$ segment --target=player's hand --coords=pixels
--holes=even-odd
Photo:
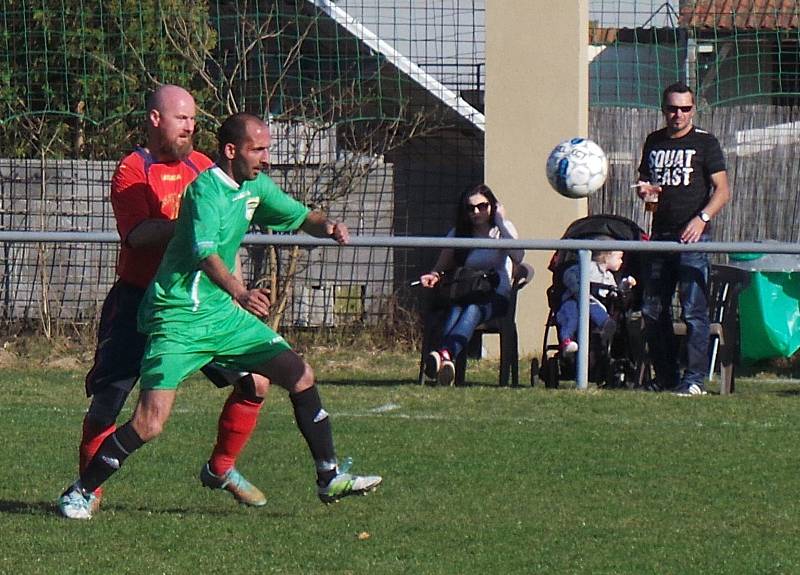
[[[268,316],[271,304],[270,295],[270,291],[265,288],[254,288],[241,293],[235,300],[242,308],[258,317],[263,318]]]
[[[349,235],[349,230],[345,224],[341,222],[335,222],[330,233],[330,237],[337,241],[338,244],[343,245],[348,243],[350,238]]]
[[[691,219],[682,232],[680,238],[681,243],[694,243],[699,241],[704,230],[705,230],[706,224],[699,216],[696,216]]]

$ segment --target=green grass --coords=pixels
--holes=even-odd
[[[240,460],[240,470],[268,493],[268,506],[255,510],[237,506],[229,495],[200,488],[196,476],[214,441],[217,414],[226,395],[197,378],[181,387],[175,411],[163,436],[131,457],[121,471],[108,483],[104,511],[89,522],[69,522],[55,514],[54,499],[75,476],[77,442],[83,410],[82,371],[10,368],[0,370],[0,535],[0,573],[367,573],[740,574],[800,573],[798,462],[800,454],[800,387],[793,381],[739,380],[735,396],[692,398],[624,391],[497,389],[491,362],[470,369],[471,386],[457,390],[415,386],[416,357],[393,352],[357,358],[353,353],[328,351],[308,357],[318,374],[326,409],[331,412],[339,454],[354,456],[356,471],[384,474],[385,484],[375,493],[324,507],[315,496],[312,467],[284,391],[274,388],[253,439]]]

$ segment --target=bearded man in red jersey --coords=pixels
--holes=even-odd
[[[105,438],[115,431],[117,418],[138,377],[146,338],[137,331],[137,311],[145,291],[156,271],[173,233],[183,193],[196,176],[214,163],[207,156],[193,149],[196,105],[190,93],[176,85],[162,85],[147,100],[147,145],[136,149],[120,161],[112,178],[111,203],[122,243],[117,268],[118,278],[106,298],[102,308],[94,364],[86,377],[86,391],[92,402],[84,418],[78,466],[83,469],[92,458]],[[266,504],[265,495],[236,470],[234,462],[252,434],[270,381],[263,376],[225,369],[212,363],[203,368],[203,373],[218,387],[234,385],[219,418],[217,441],[209,460],[201,469],[200,480],[205,487],[228,490],[242,504],[259,507]],[[103,494],[99,488],[93,495],[92,510],[97,512]]]

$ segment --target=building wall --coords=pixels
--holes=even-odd
[[[588,135],[588,65],[586,43],[588,31],[588,0],[572,0],[559,3],[556,10],[551,0],[517,0],[487,3],[486,174],[488,183],[506,206],[510,218],[516,225],[522,238],[559,238],[570,222],[587,214],[586,200],[568,200],[555,193],[548,184],[545,173],[545,163],[551,149],[561,141],[571,137]],[[526,260],[534,265],[536,274],[533,284],[520,294],[518,313],[521,353],[531,353],[541,349],[543,331],[548,311],[545,293],[550,281],[547,264],[551,254],[543,251],[526,253]]]
[[[69,322],[95,322],[101,302],[116,278],[117,244],[0,242],[0,319],[32,321],[48,318]],[[108,194],[115,163],[66,160],[51,161],[42,168],[38,160],[0,159],[0,229],[18,231],[59,231],[108,232],[116,230]],[[394,261],[392,248],[326,248],[302,249],[286,323],[299,326],[341,325],[352,323],[376,324],[389,314],[394,287]],[[348,195],[336,199],[324,207],[334,217],[345,221],[354,233],[366,235],[391,235],[394,209],[393,166],[377,162],[363,178],[348,182]],[[331,193],[314,191],[327,189],[335,176],[329,170],[321,172],[319,166],[284,168],[275,165],[270,173],[279,185],[303,201],[314,201]],[[242,251],[243,270],[247,280],[255,280],[267,273],[264,248],[253,247]],[[292,248],[281,248],[282,273],[289,269],[287,255]]]

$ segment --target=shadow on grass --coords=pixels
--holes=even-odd
[[[385,387],[402,386],[439,387],[434,383],[426,383],[420,386],[417,379],[357,379],[350,378],[346,379],[322,379],[317,381],[318,384],[323,385],[361,387]],[[496,381],[489,382],[481,381],[468,381],[462,386],[456,387],[466,387],[495,388],[499,387]],[[514,389],[521,389],[530,386],[524,385],[520,381],[520,386]]]
[[[357,378],[337,379],[327,379],[318,379],[317,383],[321,385],[338,386],[365,387],[390,387],[397,386],[416,385],[417,381],[408,379],[361,379]]]
[[[760,360],[754,363],[740,364],[736,366],[736,377],[750,378],[757,379],[766,373],[774,375],[777,378],[800,379],[800,359],[793,358],[781,358]]]
[[[157,508],[137,506],[131,506],[123,504],[110,504],[103,506],[101,512],[114,513],[133,513],[162,514],[182,516],[187,515],[205,515],[227,517],[235,513],[250,512],[249,508],[234,506],[229,510],[214,508],[194,506],[190,508]],[[15,515],[54,515],[61,516],[55,502],[45,501],[30,502],[7,500],[0,500],[0,514]],[[296,514],[271,511],[260,509],[255,511],[267,517],[279,519],[293,518]]]
[[[286,519],[297,516],[293,513],[270,511],[260,508],[256,509],[232,504],[228,510],[220,508],[214,508],[195,506],[188,508],[157,508],[137,506],[117,505],[119,504],[102,508],[107,511],[134,513],[143,513],[156,515],[165,514],[181,516],[190,515],[205,515],[225,517],[242,513],[257,513],[266,517]]]
[[[0,500],[0,513],[12,515],[15,514],[23,515],[44,514],[58,514],[57,506],[52,502],[46,502],[42,501],[36,502],[11,501],[7,500]]]

